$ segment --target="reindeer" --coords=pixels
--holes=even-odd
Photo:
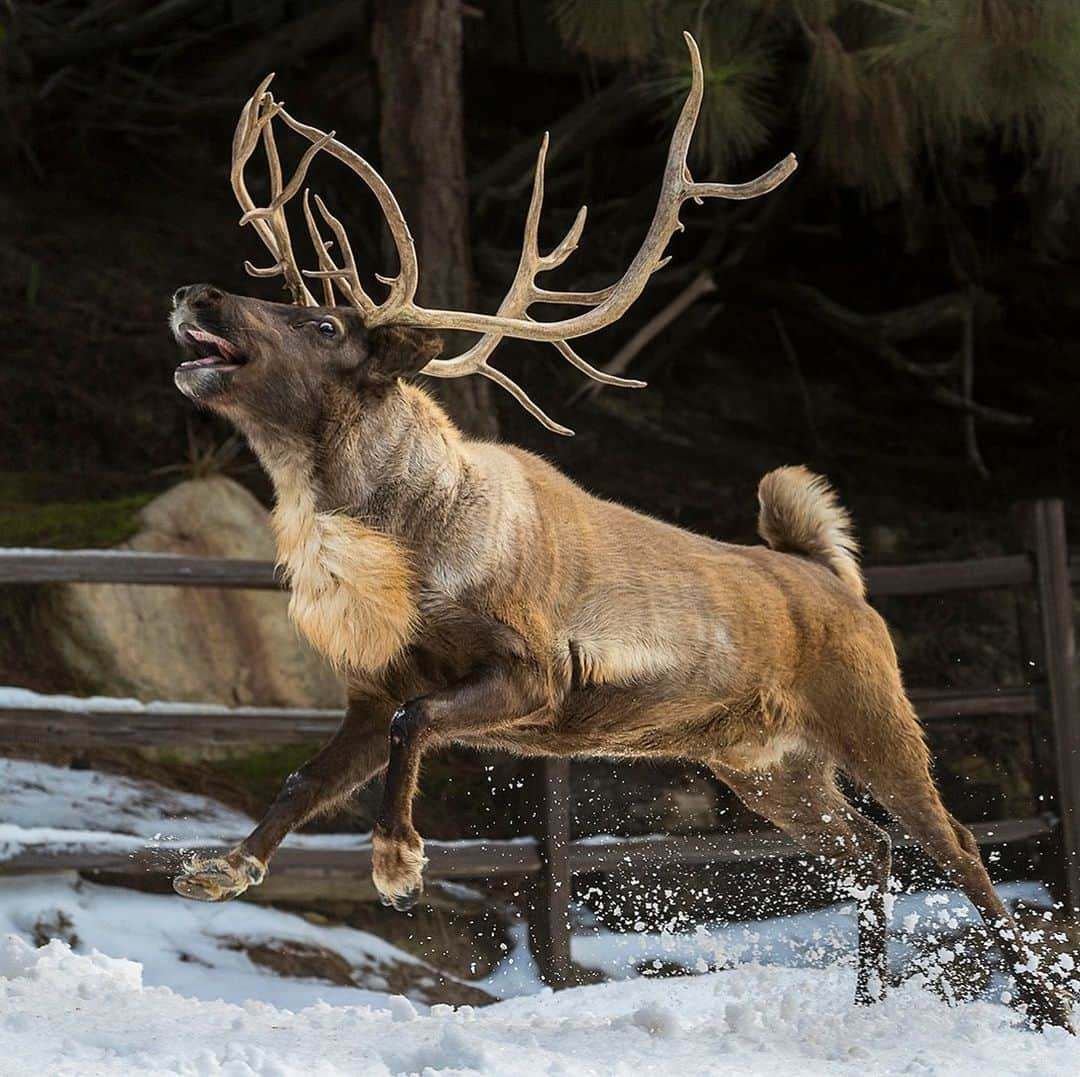
[[[176,291],[171,323],[176,338],[192,355],[175,370],[176,386],[195,403],[230,419],[249,441],[276,488],[272,522],[295,625],[340,672],[349,696],[344,721],[326,746],[288,779],[255,831],[224,856],[188,860],[173,886],[183,896],[218,902],[261,883],[274,851],[291,830],[340,804],[383,771],[386,788],[373,837],[373,877],[386,903],[408,910],[421,894],[425,847],[411,820],[422,756],[436,746],[458,744],[535,756],[681,759],[702,763],[757,813],[854,880],[859,906],[856,1002],[874,1003],[886,989],[890,836],[847,801],[836,781],[843,773],[896,817],[975,905],[1015,976],[1018,1003],[1034,1024],[1071,1028],[1069,1006],[1048,984],[991,884],[972,834],[945,809],[934,784],[923,729],[907,697],[886,623],[867,603],[850,519],[825,480],[798,466],[772,471],[759,485],[761,547],[722,544],[592,496],[543,460],[513,446],[468,440],[412,378],[480,375],[496,382],[551,431],[570,434],[488,359],[504,337],[548,342],[579,371],[608,385],[642,386],[592,368],[568,342],[614,323],[639,296],[663,258],[686,200],[755,198],[777,188],[797,167],[792,155],[758,178],[742,185],[694,182],[686,159],[704,88],[698,48],[687,34],[693,81],[672,137],[654,217],[638,252],[618,282],[593,292],[545,290],[535,278],[562,264],[577,246],[586,221],[583,207],[566,236],[546,255],[538,246],[547,138],[540,147],[518,269],[496,315],[426,309],[415,303],[419,265],[408,226],[391,190],[371,165],[333,136],[295,120],[262,83],[242,110],[233,143],[231,182],[240,206],[274,260],[266,270],[244,263],[255,277],[283,275],[292,303],[265,302],[197,284]],[[321,152],[348,166],[376,197],[396,245],[399,267],[381,304],[368,296],[342,222],[305,188],[301,204],[319,268],[299,269],[284,212]],[[270,201],[258,208],[245,185],[245,167],[261,140],[268,161]],[[277,119],[310,144],[286,183],[272,126]],[[444,359],[435,330],[468,330],[479,338],[459,355]],[[584,308],[573,316],[544,321],[529,315],[535,305]],[[306,281],[322,281],[321,304]]]

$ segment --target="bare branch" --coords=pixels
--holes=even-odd
[[[202,8],[210,6],[209,0],[164,0],[147,11],[128,20],[114,20],[115,24],[105,30],[76,34],[50,34],[44,38],[28,42],[28,49],[35,63],[42,68],[60,67],[105,54],[122,52],[159,38],[174,27],[187,21]]]
[[[770,312],[779,340],[791,367],[800,396],[807,429],[814,451],[821,451],[821,442],[814,416],[812,403],[808,387],[804,378],[798,354],[779,313],[774,306]]]
[[[898,312],[881,315],[864,315],[845,307],[811,286],[802,284],[777,285],[767,281],[755,283],[755,290],[772,299],[786,301],[843,337],[872,353],[893,369],[923,383],[931,399],[943,406],[967,413],[994,425],[1017,428],[1028,426],[1034,421],[1029,416],[981,404],[938,382],[943,372],[940,364],[923,364],[911,360],[889,341],[879,327],[879,322],[889,323]],[[938,324],[947,324],[952,320],[951,306],[941,305],[940,310],[947,311],[940,322],[926,323],[928,327]],[[919,304],[917,308],[925,311],[932,309],[930,304]],[[948,372],[954,368],[952,363],[945,365]]]
[[[971,296],[963,326],[961,346],[961,364],[962,396],[969,405],[973,404],[974,377],[974,355],[975,297]],[[976,472],[984,479],[990,479],[990,472],[983,458],[979,444],[974,415],[969,409],[963,416],[962,421],[966,455]]]

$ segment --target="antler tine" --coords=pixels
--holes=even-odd
[[[541,259],[544,269],[559,267],[577,248],[587,219],[587,206],[582,204],[567,234],[563,239],[548,255]]]
[[[281,275],[283,268],[282,263],[277,263],[269,267],[257,267],[250,262],[245,260],[244,265],[245,271],[251,276],[259,278],[266,278]]]
[[[534,170],[534,180],[525,222],[521,257],[518,268],[542,264],[544,260],[539,251],[539,224],[542,212],[545,187],[546,157],[550,142],[550,132],[545,132],[540,145]],[[515,278],[515,282],[524,285],[525,281]],[[579,210],[578,218],[582,217]],[[566,238],[570,238],[569,232]]]
[[[314,200],[321,215],[334,233],[345,264],[343,269],[339,269],[329,258],[328,253],[320,238],[324,258],[329,262],[329,269],[333,270],[327,279],[334,279],[346,292],[346,296],[365,316],[370,322],[370,317],[378,308],[365,291],[360,281],[354,255],[345,229],[341,221],[330,212],[321,198],[316,193]],[[314,218],[310,211],[305,191],[305,213],[309,215],[309,229],[314,225]],[[328,272],[328,267],[323,267],[324,272]],[[307,275],[315,276],[314,272]]]
[[[270,177],[270,185],[271,205],[275,204],[282,190],[283,174],[274,136],[272,119],[272,115],[262,126],[261,133],[264,143]],[[276,104],[267,90],[266,98],[269,106]],[[245,223],[242,219],[241,224]]]
[[[335,131],[325,132],[295,120],[268,92],[272,74],[264,79],[242,110],[233,143],[232,183],[243,212],[240,224],[252,224],[275,258],[275,265],[256,274],[265,277],[283,271],[297,304],[316,305],[302,278],[306,277],[323,278],[325,296],[329,305],[333,299],[332,284],[336,283],[346,300],[362,311],[370,326],[393,320],[397,309],[412,305],[418,284],[418,267],[414,244],[403,215],[390,188],[368,162],[335,139]],[[299,192],[314,158],[324,150],[355,171],[376,196],[389,226],[399,254],[399,272],[388,282],[390,294],[382,304],[376,304],[363,290],[345,228],[316,195],[315,200],[321,215],[333,231],[347,265],[341,269],[327,256],[326,247],[305,197],[305,218],[321,268],[316,271],[300,271],[293,256],[284,207]],[[272,127],[273,118],[280,117],[288,127],[311,142],[288,182],[284,183]],[[243,171],[262,135],[270,169],[271,200],[268,206],[257,207],[246,188]]]
[[[305,188],[302,201],[302,206],[308,231],[319,262],[320,271],[317,275],[315,271],[302,271],[306,277],[321,276],[322,280],[325,305],[334,307],[335,301],[333,286],[333,279],[342,275],[347,275],[347,271],[339,269],[329,256],[330,242],[323,239],[310,207],[310,189]]]
[[[652,273],[666,263],[663,252],[672,235],[682,227],[678,215],[685,200],[714,197],[738,199],[755,198],[774,189],[796,170],[797,162],[792,153],[759,178],[743,184],[695,183],[691,178],[686,158],[702,102],[704,80],[699,51],[690,33],[684,34],[692,66],[691,87],[672,136],[656,211],[642,245],[621,279],[612,286],[588,296],[598,301],[593,306],[573,293],[539,292],[533,301],[579,303],[592,308],[571,318],[542,322],[525,317],[507,318],[501,312],[495,316],[412,307],[399,313],[399,320],[413,325],[491,333],[522,339],[561,342],[592,333],[617,321],[640,295]],[[470,373],[475,366],[468,352],[464,356],[433,360],[423,371],[443,378]]]
[[[550,294],[566,294],[579,303],[587,293],[547,293],[534,283],[537,274],[560,266],[577,247],[585,225],[587,208],[582,205],[565,237],[546,255],[540,254],[538,234],[543,205],[546,157],[550,137],[545,133],[538,152],[532,191],[525,223],[521,253],[514,278],[499,308],[499,316],[528,318],[527,310],[531,304]],[[455,360],[461,372],[468,368],[485,376],[513,395],[520,404],[550,430],[563,435],[572,435],[573,431],[552,419],[507,375],[487,365],[487,361],[503,338],[502,333],[489,333]],[[610,375],[596,369],[575,353],[565,341],[553,341],[554,347],[576,368],[599,381],[624,387],[643,387],[645,383]]]
[[[618,282],[604,288],[589,292],[565,291],[553,291],[538,287],[534,287],[535,301],[551,304],[594,306],[606,301],[614,292]],[[671,261],[671,257],[667,256],[660,260],[653,269],[654,273],[665,267]]]
[[[565,340],[553,341],[555,347],[563,357],[579,370],[595,381],[608,385],[625,388],[645,388],[648,384],[643,380],[625,378],[608,373],[593,366],[576,353]]]
[[[272,120],[282,107],[274,102],[268,90],[273,74],[264,79],[244,107],[234,135],[230,181],[244,214],[240,223],[253,223],[255,230],[274,258],[276,264],[266,269],[257,269],[246,261],[245,269],[253,275],[263,277],[282,274],[295,302],[304,305],[315,305],[315,300],[304,283],[293,254],[283,209],[279,207],[265,213],[258,212],[246,186],[244,170],[261,136],[266,152],[269,167],[272,204],[280,193],[281,177],[280,163],[272,133]]]
[[[294,302],[309,306],[316,305],[314,297],[304,283],[293,252],[284,207],[295,191],[293,181],[299,186],[296,176],[284,190],[282,184],[283,178],[280,160],[276,145],[271,114],[262,127],[262,137],[270,174],[270,186],[271,202],[267,211],[250,211],[241,218],[241,226],[251,219],[254,214],[266,213],[268,222],[274,234],[281,255],[279,264],[287,286],[292,293]],[[302,160],[298,173],[302,167],[305,173],[310,160]],[[273,102],[271,97],[267,103],[272,106]]]
[[[245,212],[254,208],[254,202],[247,190],[244,178],[244,169],[257,143],[258,135],[258,112],[266,89],[273,77],[273,73],[264,79],[250,99],[244,105],[234,133],[230,174],[230,182],[238,201]],[[271,230],[266,222],[260,221],[255,226],[257,232],[276,259],[280,261],[279,253]]]
[[[605,288],[599,288],[594,292],[549,292],[547,288],[536,287],[533,291],[536,295],[536,302],[552,302],[552,304],[564,304],[577,307],[595,307],[613,296],[618,285],[618,281],[614,284],[610,284]],[[670,255],[665,258],[661,258],[651,272],[657,273],[672,260]]]
[[[491,380],[510,393],[519,404],[550,431],[566,436],[573,436],[574,431],[560,424],[545,413],[516,382],[499,370],[484,365],[477,368],[477,372]]]
[[[414,300],[419,281],[419,272],[415,245],[403,213],[393,193],[382,177],[364,158],[331,136],[320,148],[343,163],[358,175],[374,194],[390,230],[398,254],[399,266],[397,275],[389,281],[390,293],[384,303],[373,305],[368,324],[372,326],[398,320],[399,311],[415,308]],[[280,113],[281,118],[292,130],[313,142],[327,137],[321,130],[302,123],[282,109]]]
[[[538,235],[544,192],[545,161],[550,137],[545,133],[538,152],[530,201],[526,216],[521,252],[514,278],[499,308],[499,315],[514,318],[524,316],[530,304],[534,301],[534,276],[544,268],[545,258],[540,253]],[[502,333],[488,333],[454,361],[459,364],[458,370],[485,371],[487,360],[504,337]],[[584,206],[567,235],[547,259],[559,254],[558,261],[552,264],[561,264],[573,249],[584,223]],[[551,429],[566,430],[545,416],[542,420]],[[499,378],[492,378],[501,385]],[[443,376],[435,370],[435,376]],[[505,374],[498,376],[506,380]]]
[[[277,162],[277,154],[272,134],[268,134],[271,130],[271,125],[267,124],[263,130],[264,138],[267,142],[268,152],[276,166],[272,171],[276,171],[276,193],[274,189],[275,185],[272,179],[272,190],[273,196],[269,206],[248,211],[240,220],[242,225],[256,219],[272,219],[278,213],[282,211],[285,204],[292,199],[301,187],[311,163],[316,155],[334,139],[334,132],[329,132],[318,139],[306,150],[288,183],[282,188],[280,166]]]
[[[529,250],[531,262],[536,264],[530,279],[531,302],[561,302],[577,305],[593,305],[609,295],[611,288],[590,292],[551,292],[541,288],[535,282],[535,275],[561,266],[578,247],[587,219],[587,206],[580,207],[570,228],[561,241],[546,255],[539,254],[538,230],[542,209],[546,171],[546,158],[549,145],[549,133],[545,132],[540,148],[534,174],[534,184],[526,219],[523,250]]]

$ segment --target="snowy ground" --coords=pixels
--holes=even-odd
[[[951,1008],[913,985],[902,989],[878,1007],[856,1010],[851,1004],[851,974],[839,967],[824,970],[744,965],[728,971],[673,980],[633,980],[511,999],[483,1009],[439,1007],[423,1014],[401,996],[382,999],[378,1005],[317,1003],[300,1010],[251,1001],[241,1004],[192,998],[181,990],[145,985],[140,964],[97,954],[78,955],[56,940],[38,951],[14,936],[0,947],[0,988],[5,1016],[0,1021],[0,1073],[16,1075],[176,1074],[195,1075],[384,1075],[617,1075],[622,1074],[739,1075],[897,1074],[1055,1077],[1080,1071],[1078,1041],[1057,1030],[1035,1035],[1020,1028],[1014,1013],[999,1005],[978,1002]]]
[[[152,845],[168,850],[217,844],[246,835],[255,823],[250,817],[203,796],[167,789],[154,783],[85,770],[76,770],[30,761],[0,758],[0,860],[10,859],[23,850],[44,846],[54,849],[92,848],[103,851],[135,851]],[[294,834],[287,839],[291,846],[352,847],[365,839],[363,834]]]
[[[372,934],[345,927],[312,924],[300,916],[246,903],[205,904],[88,883],[68,874],[0,879],[0,939],[13,936],[31,943],[58,937],[80,953],[102,952],[137,963],[147,987],[168,986],[187,998],[240,1004],[252,998],[281,1008],[300,1009],[321,1002],[387,1008],[392,977],[410,982],[409,994],[422,1007],[439,973],[421,961]],[[250,959],[250,951],[268,944],[279,949],[338,954],[340,969],[350,972],[360,987],[280,975]]]
[[[515,951],[481,986],[504,1001],[479,1009],[424,1006],[425,988],[436,971],[366,932],[309,923],[297,916],[248,904],[207,905],[84,883],[71,874],[0,879],[0,1075],[328,1075],[442,1075],[741,1074],[792,1074],[1050,1075],[1080,1073],[1079,1041],[1055,1030],[1035,1035],[1001,1002],[979,1001],[950,1007],[914,982],[898,988],[881,1007],[852,1007],[854,919],[849,905],[751,925],[711,925],[688,932],[614,934],[584,921],[573,946],[576,961],[603,970],[614,982],[554,994],[541,988],[517,927]],[[139,843],[155,836],[179,843],[213,841],[242,832],[250,821],[210,801],[107,776],[9,760],[0,762],[0,857],[43,841]],[[915,894],[898,896],[893,920],[900,936],[892,950],[902,960],[927,932],[947,936],[974,914],[956,894]],[[252,960],[250,948],[265,940],[334,952],[362,987],[283,977]],[[642,979],[639,970],[676,965],[699,974],[680,978]],[[1037,883],[1002,887],[1005,897],[1047,900]],[[393,971],[406,970],[409,998],[391,993]],[[1066,956],[1057,967],[1064,981],[1075,975]],[[944,964],[956,957],[945,944],[938,955]]]

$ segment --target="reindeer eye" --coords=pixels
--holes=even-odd
[[[338,327],[334,321],[325,318],[317,323],[318,332],[325,337],[331,338],[337,335],[338,331]]]

